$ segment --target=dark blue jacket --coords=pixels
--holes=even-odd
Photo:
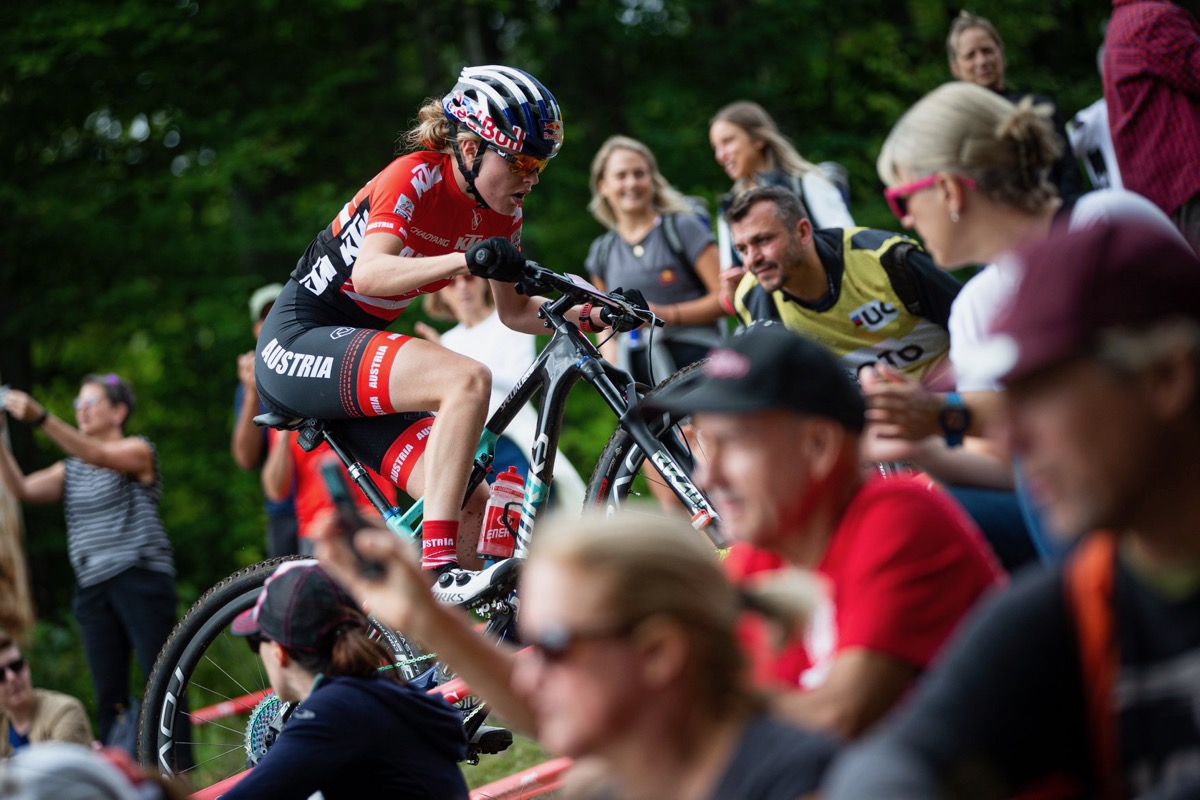
[[[466,757],[466,741],[460,713],[440,698],[432,697],[407,686],[382,678],[335,677],[320,680],[308,699],[296,708],[278,738],[257,767],[231,791],[223,795],[224,800],[287,798],[303,799],[320,790],[325,799],[383,797],[440,800],[468,798],[467,786],[457,763]]]

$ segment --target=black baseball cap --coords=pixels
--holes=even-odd
[[[696,376],[647,399],[647,407],[680,413],[710,412],[725,413],[743,413],[779,409],[832,418],[853,431],[862,431],[865,423],[865,402],[856,383],[836,356],[822,345],[799,335],[778,324],[757,324],[712,350]]]
[[[279,643],[289,650],[316,652],[338,628],[345,624],[355,624],[365,627],[366,621],[356,602],[314,559],[284,561],[266,581],[253,607],[241,613],[233,622],[230,630],[238,636],[258,636]]]

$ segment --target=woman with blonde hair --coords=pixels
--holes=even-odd
[[[856,225],[847,207],[848,191],[836,187],[825,170],[845,172],[840,166],[830,162],[824,166],[819,166],[802,157],[790,140],[782,134],[775,121],[762,106],[755,102],[742,100],[723,106],[710,121],[709,136],[716,161],[734,181],[731,191],[719,199],[718,232],[722,287],[722,302],[727,311],[732,313],[732,299],[737,283],[744,273],[740,256],[733,247],[731,233],[723,216],[737,195],[756,186],[779,185],[789,189],[801,199],[814,228],[847,228]]]
[[[1049,237],[1056,228],[1075,229],[1120,218],[1140,218],[1169,229],[1170,221],[1153,204],[1130,192],[1112,189],[1093,192],[1065,205],[1047,176],[1062,147],[1050,122],[1050,109],[1026,98],[1015,104],[980,85],[952,81],[930,92],[900,118],[885,141],[876,164],[891,209],[904,226],[916,229],[937,263],[947,269],[976,264],[987,265],[965,285],[952,306],[949,321],[951,361],[955,372],[956,392],[934,395],[893,370],[880,365],[860,377],[869,402],[868,457],[884,460],[910,460],[951,484],[1012,490],[1014,477],[1008,457],[970,434],[979,434],[994,407],[998,384],[974,378],[971,368],[984,335],[1014,289],[1019,275],[1005,253],[1021,245]],[[995,546],[997,541],[985,519],[975,516]]]
[[[662,176],[652,151],[643,143],[628,136],[608,137],[591,161],[590,182],[592,193],[588,209],[609,232],[593,240],[584,266],[600,289],[619,288],[640,290],[656,314],[667,323],[661,331],[637,332],[621,336],[633,376],[641,383],[653,386],[676,370],[702,359],[722,334],[717,322],[723,315],[718,299],[718,258],[712,234],[683,195]],[[620,360],[615,342],[604,350],[609,360]]]
[[[535,734],[547,750],[598,766],[612,785],[609,796],[627,798],[726,798],[791,800],[814,791],[836,745],[830,739],[775,719],[749,685],[734,630],[744,599],[724,578],[715,552],[685,522],[633,513],[610,519],[596,517],[542,522],[533,541],[520,583],[522,652],[486,641],[461,610],[432,601],[404,543],[384,531],[361,531],[354,541],[365,557],[384,562],[387,577],[377,583],[359,578],[345,541],[325,542],[321,558],[382,621],[404,630],[435,651],[500,715],[517,727]],[[803,591],[789,594],[808,609],[814,603]]]

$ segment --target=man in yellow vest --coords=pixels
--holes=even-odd
[[[746,271],[734,288],[728,287],[737,317],[744,325],[770,319],[829,348],[855,376],[860,368],[880,361],[916,377],[932,388],[949,388],[947,321],[951,304],[961,285],[938,267],[914,240],[897,233],[858,227],[815,230],[799,197],[782,187],[757,187],[738,196],[726,213],[735,247],[742,256]]]

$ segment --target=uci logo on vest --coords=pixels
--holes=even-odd
[[[884,301],[878,300],[873,300],[851,311],[849,315],[850,319],[855,326],[864,330],[873,332],[882,329],[899,315],[896,307]]]

